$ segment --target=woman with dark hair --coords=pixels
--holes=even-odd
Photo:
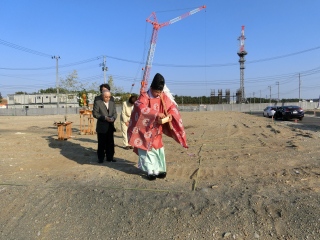
[[[133,149],[133,147],[132,146],[128,144],[127,131],[130,119],[131,113],[133,109],[134,104],[137,99],[137,96],[135,95],[131,95],[129,99],[122,104],[122,111],[120,117],[121,128],[122,132],[123,140],[123,145],[126,150]]]

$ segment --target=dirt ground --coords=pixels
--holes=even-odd
[[[182,112],[189,148],[185,149],[169,138],[164,138],[168,173],[167,178],[149,182],[143,173],[137,167],[137,156],[130,150],[123,149],[120,130],[115,133],[117,163],[98,164],[96,154],[96,135],[79,135],[79,115],[68,115],[68,120],[72,121],[72,138],[64,141],[57,140],[57,128],[53,122],[64,121],[64,116],[0,116],[0,194],[1,198],[0,239],[180,239],[320,239],[320,151],[319,146],[320,128],[303,126],[293,121],[283,122],[242,113],[230,112]]]

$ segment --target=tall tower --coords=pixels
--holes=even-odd
[[[238,53],[237,53],[240,58],[239,60],[240,66],[240,87],[239,91],[240,93],[237,100],[238,103],[243,103],[246,101],[244,87],[244,71],[245,67],[244,65],[245,59],[245,55],[247,55],[247,53],[245,50],[245,41],[244,30],[245,26],[242,26],[241,34],[239,38],[238,39],[240,42],[240,47]]]

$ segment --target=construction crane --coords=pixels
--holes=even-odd
[[[158,32],[160,28],[170,25],[185,18],[198,12],[206,8],[206,6],[204,5],[184,14],[164,23],[158,23],[155,11],[145,20],[153,25],[153,30],[150,44],[150,48],[148,54],[146,64],[144,69],[143,79],[141,82],[141,87],[140,91],[144,93],[147,89],[148,81],[155,51],[156,44],[158,36]]]

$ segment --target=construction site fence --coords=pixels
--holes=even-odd
[[[313,111],[319,108],[318,102],[294,102],[290,103],[269,104],[267,103],[235,104],[216,104],[206,105],[202,104],[198,105],[178,105],[178,109],[182,112],[215,111],[222,111],[229,112],[227,111],[238,112],[257,112],[262,111],[268,106],[284,106],[292,105],[299,106],[306,111]],[[79,111],[83,108],[79,107],[75,107],[73,108],[4,108],[0,109],[0,116],[30,116],[53,115],[64,115],[79,114]],[[117,105],[117,113],[120,114],[121,112],[121,105]]]
[[[180,111],[188,111],[186,112],[195,111],[222,111],[243,112],[257,112],[261,111],[261,112],[268,106],[273,106],[277,107],[282,106],[287,106],[292,105],[301,107],[304,111],[314,110],[319,108],[319,106],[318,102],[287,102],[285,103],[280,103],[274,104],[266,103],[262,103],[240,104],[213,104],[187,105],[179,105],[178,107]]]

